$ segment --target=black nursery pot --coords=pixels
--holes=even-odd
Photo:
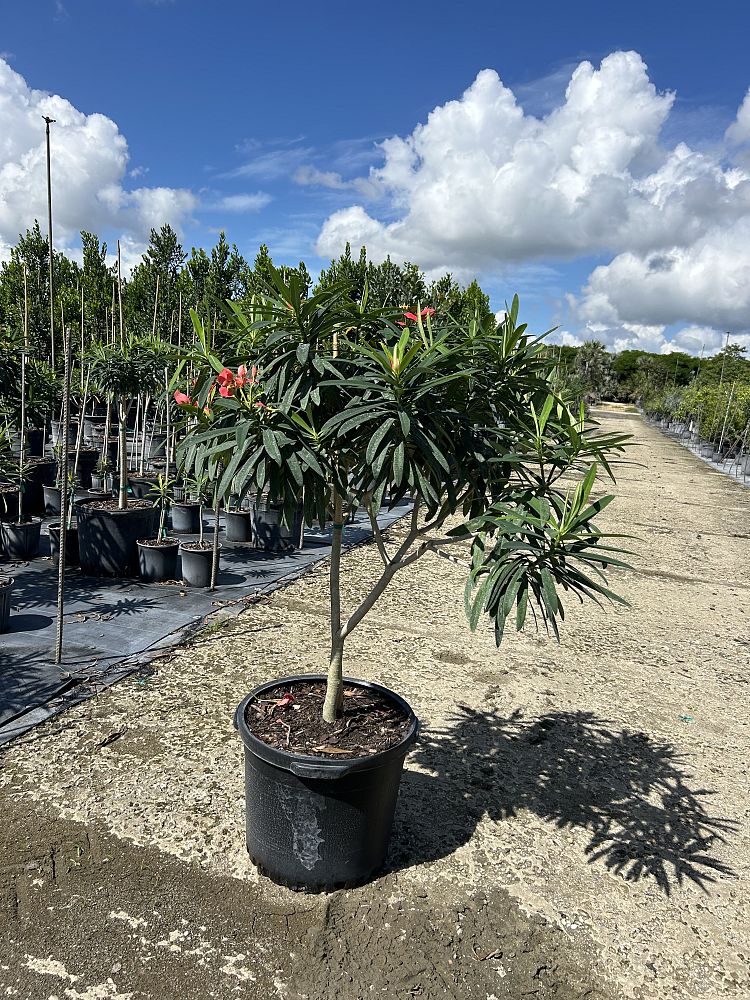
[[[177,563],[180,543],[176,540],[168,545],[162,544],[158,545],[149,540],[138,540],[139,564],[139,570],[141,579],[146,582],[164,582],[177,579]]]
[[[283,504],[264,500],[256,501],[253,511],[253,541],[257,548],[272,551],[283,551],[293,549],[301,549],[303,544],[303,510],[301,505],[297,508],[292,526],[288,527],[282,523]]]
[[[171,516],[172,530],[177,533],[189,533],[196,534],[200,533],[201,506],[198,502],[186,502],[172,503],[170,508]]]
[[[32,463],[29,469],[24,485],[22,508],[23,513],[29,515],[39,515],[45,513],[44,486],[53,486],[55,481],[57,462],[53,459]]]
[[[65,566],[80,566],[80,553],[77,525],[73,525],[66,530]],[[59,564],[61,523],[59,521],[49,523],[48,529],[52,562],[56,568]]]
[[[18,491],[17,486],[13,485],[8,486],[0,485],[0,520],[4,520],[13,521],[18,519]]]
[[[44,512],[46,516],[59,516],[61,512],[61,488],[56,486],[45,486],[43,487],[44,503]]]
[[[80,563],[82,571],[87,575],[120,577],[137,576],[139,571],[138,539],[155,537],[160,512],[154,507],[128,507],[124,510],[114,509],[100,509],[94,506],[97,500],[82,500],[75,504],[79,533]]]
[[[240,542],[251,542],[253,539],[253,515],[251,511],[237,509],[233,510],[227,509],[225,512],[225,534],[227,541]]]
[[[5,576],[0,576],[0,633],[6,632],[9,626],[10,613],[11,607],[11,593],[15,582],[14,578]]]
[[[249,855],[260,871],[277,882],[291,888],[320,891],[364,884],[384,866],[405,756],[418,737],[420,724],[409,705],[400,696],[377,684],[345,678],[345,684],[378,691],[401,707],[409,718],[409,728],[400,742],[384,752],[345,761],[294,754],[270,746],[251,734],[244,717],[250,701],[279,686],[301,680],[325,681],[323,675],[303,675],[272,681],[256,688],[242,701],[235,712],[234,723],[245,745],[246,840]]]
[[[41,520],[33,519],[22,523],[5,521],[0,524],[0,533],[4,550],[10,559],[23,560],[34,558],[39,552],[40,540]]]
[[[182,578],[185,584],[196,587],[209,587],[211,582],[211,572],[213,556],[213,547],[198,549],[187,548],[181,544],[180,551],[182,570]],[[218,557],[220,560],[221,546],[220,544]]]

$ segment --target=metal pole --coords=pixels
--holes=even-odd
[[[726,340],[722,363],[719,386],[721,386],[723,382],[726,360],[729,343],[730,334],[728,331],[726,334]]]
[[[43,115],[46,126],[46,151],[47,173],[48,217],[49,268],[50,325],[51,361],[54,370],[55,364],[54,314],[53,254],[52,207],[51,171],[50,134],[50,124],[55,122],[55,120]]]
[[[64,602],[64,579],[68,505],[68,482],[69,460],[67,443],[68,439],[71,368],[70,357],[71,339],[70,328],[64,329],[64,380],[62,422],[61,433],[64,444],[61,455],[62,467],[61,496],[61,513],[59,546],[56,641],[54,663],[59,664],[62,658]]]

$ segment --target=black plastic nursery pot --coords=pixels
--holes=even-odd
[[[99,452],[95,449],[83,449],[79,452],[77,470],[77,481],[79,486],[83,489],[89,489],[92,485],[92,475],[99,459]],[[69,466],[71,470],[75,467],[75,451],[69,452]]]
[[[43,430],[34,428],[27,430],[26,434],[28,453],[29,457],[43,457],[44,435]]]
[[[173,502],[170,507],[172,530],[177,533],[187,533],[196,534],[200,532],[201,506],[198,502],[185,501],[187,502]]]
[[[345,678],[345,684],[377,691],[397,704],[408,716],[409,726],[400,743],[380,753],[344,761],[291,753],[270,746],[253,735],[246,722],[246,711],[251,702],[273,688],[303,680],[326,681],[323,675],[301,675],[268,682],[254,689],[238,706],[233,720],[245,747],[246,843],[250,858],[263,874],[290,888],[321,891],[364,884],[382,868],[386,857],[405,756],[419,736],[419,722],[409,705],[395,693],[375,683]]]
[[[193,543],[180,544],[180,552],[183,582],[189,586],[205,588],[210,586],[213,554],[213,548],[212,544],[200,549],[188,547]],[[221,557],[221,545],[219,545],[219,561]]]
[[[8,630],[10,617],[11,603],[11,593],[15,583],[14,578],[6,576],[0,576],[0,633],[4,633]]]
[[[32,559],[38,555],[40,543],[41,519],[34,518],[20,523],[4,521],[0,523],[0,536],[2,540],[2,545],[8,558],[18,560]]]
[[[128,485],[133,496],[137,499],[142,499],[146,498],[157,483],[157,478],[154,476],[140,476],[134,475],[128,477]]]
[[[87,575],[121,577],[138,575],[139,569],[138,539],[155,537],[160,513],[152,506],[129,506],[124,509],[97,507],[103,501],[96,499],[84,499],[75,504],[79,533],[80,563],[82,571]]]
[[[0,520],[6,520],[13,521],[18,519],[18,487],[12,484],[8,485],[0,485]]]
[[[157,544],[154,539],[138,540],[139,566],[140,577],[145,582],[164,582],[177,579],[177,564],[180,544],[178,540],[166,539]],[[168,540],[169,544],[165,544]]]
[[[46,516],[59,516],[61,512],[61,488],[56,486],[45,486],[43,487],[44,503],[44,512]]]
[[[303,509],[301,504],[296,510],[293,524],[289,526],[282,524],[282,515],[283,507],[281,503],[271,502],[264,499],[256,502],[253,508],[253,533],[252,538],[256,548],[272,551],[282,551],[292,549],[301,549],[303,545]]]
[[[54,486],[55,482],[57,464],[54,459],[45,459],[43,460],[32,460],[25,480],[22,503],[22,513],[30,515],[39,515],[45,513],[44,486]]]
[[[236,510],[227,509],[225,512],[225,536],[228,541],[250,543],[253,539],[253,514],[250,510],[234,509]]]
[[[66,530],[65,566],[80,566],[80,555],[78,531],[77,525],[72,525]],[[49,523],[48,529],[52,562],[56,568],[59,564],[61,521]]]

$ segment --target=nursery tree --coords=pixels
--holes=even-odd
[[[609,457],[623,448],[624,436],[599,436],[550,389],[550,363],[541,338],[533,338],[519,321],[517,298],[499,329],[492,318],[463,327],[421,310],[402,316],[369,311],[351,299],[351,285],[333,285],[304,300],[297,280],[286,284],[273,272],[274,288],[266,292],[260,312],[248,317],[237,307],[233,354],[218,358],[199,333],[202,354],[191,360],[201,364],[192,398],[181,393],[180,403],[195,422],[181,449],[188,472],[214,474],[221,457],[232,454],[219,479],[219,494],[261,492],[283,502],[287,524],[302,498],[307,522],[334,520],[330,571],[330,650],[324,719],[334,721],[341,709],[344,644],[399,572],[425,555],[457,546],[467,565],[466,608],[473,629],[484,611],[492,622],[498,644],[510,614],[521,629],[529,611],[556,634],[568,597],[619,600],[606,586],[602,569],[620,562],[595,520],[612,497],[590,498],[598,470],[610,471]],[[345,507],[366,510],[383,566],[378,580],[347,618],[341,607],[342,542]],[[376,515],[385,501],[391,508],[407,499],[414,503],[403,542],[390,547],[379,527]]]

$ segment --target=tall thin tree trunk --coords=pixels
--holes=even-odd
[[[210,592],[215,591],[218,572],[219,558],[219,533],[220,517],[219,508],[218,485],[214,491],[214,523],[211,572]]]
[[[323,709],[323,717],[326,722],[331,723],[335,722],[343,706],[343,652],[344,642],[341,625],[340,571],[342,548],[343,522],[343,505],[341,496],[334,487],[333,498],[333,532],[330,561],[329,579],[330,583],[331,627],[331,644],[327,679],[326,696]]]
[[[120,397],[118,401],[119,435],[119,476],[118,507],[122,510],[126,509],[127,503],[127,404],[125,397]]]

